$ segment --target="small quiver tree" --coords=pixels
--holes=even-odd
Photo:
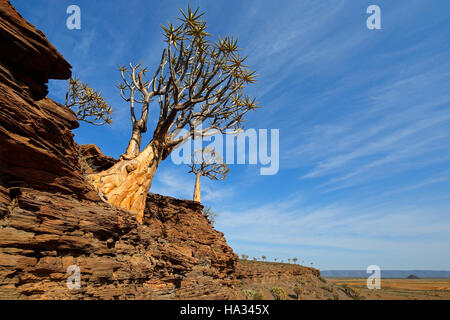
[[[294,289],[293,289],[296,296],[297,300],[300,300],[301,295],[304,293],[304,288],[299,284],[295,284]]]
[[[221,159],[215,152],[212,148],[205,148],[200,151],[193,152],[190,165],[188,165],[190,169],[189,173],[194,173],[196,176],[193,199],[195,201],[201,202],[201,195],[200,178],[203,176],[213,180],[224,180],[229,172],[229,169],[227,165],[221,161]]]

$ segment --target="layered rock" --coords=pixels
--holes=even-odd
[[[94,205],[76,200],[69,196],[23,188],[18,189],[7,215],[0,223],[0,298],[5,299],[183,299],[225,299],[234,297],[232,286],[235,282],[233,274],[237,257],[227,245],[222,234],[214,230],[201,212],[201,205],[195,202],[154,195],[150,197],[144,225],[137,224],[134,218],[127,212],[111,208],[106,204]],[[68,266],[79,266],[81,274],[81,288],[70,290],[66,284]]]
[[[46,84],[49,79],[67,79],[71,76],[70,65],[53,46],[49,43],[44,34],[29,23],[18,13],[8,0],[0,0],[0,41],[1,45],[0,56],[0,77],[9,79],[14,82],[14,86],[18,86],[28,91],[32,98],[39,100],[45,97],[48,92]]]
[[[24,20],[8,1],[0,0],[0,42],[2,47],[0,54],[0,184],[16,187],[23,186],[75,195],[79,198],[98,200],[98,197],[91,186],[85,182],[84,177],[80,174],[79,155],[78,149],[73,140],[71,129],[77,128],[79,124],[73,112],[48,98],[43,99],[47,92],[46,84],[49,78],[58,79],[68,79],[71,74],[70,66],[48,41],[43,33]]]
[[[97,193],[93,189],[85,180],[80,170],[78,146],[73,142],[73,135],[70,129],[77,127],[78,123],[75,116],[71,111],[48,98],[38,101],[32,100],[25,91],[17,90],[0,81],[0,143],[1,147],[0,160],[0,183],[12,187],[29,187],[43,190],[60,192],[73,195],[79,198],[94,200],[98,199]]]

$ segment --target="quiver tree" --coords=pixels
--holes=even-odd
[[[76,78],[72,77],[69,80],[68,89],[66,93],[65,106],[69,108],[75,109],[74,111],[78,120],[81,121],[96,125],[101,125],[106,124],[111,125],[112,121],[112,109],[101,95],[101,93],[93,89],[87,84],[82,82]]]
[[[192,153],[192,162],[188,165],[190,169],[189,173],[194,173],[196,177],[194,189],[193,200],[196,201],[201,202],[201,195],[200,178],[203,176],[213,180],[224,180],[229,172],[229,169],[227,165],[221,161],[221,159],[215,152],[212,148],[205,148]]]
[[[228,133],[242,129],[244,114],[258,107],[256,101],[247,96],[243,91],[249,83],[255,83],[255,75],[244,63],[246,57],[241,57],[238,53],[239,48],[236,40],[231,37],[220,38],[216,41],[211,41],[205,21],[201,20],[202,14],[188,8],[187,14],[181,10],[180,25],[176,27],[170,23],[162,28],[167,46],[162,53],[160,63],[155,72],[155,76],[147,82],[141,81],[145,87],[151,89],[154,95],[158,97],[159,115],[152,139],[135,158],[126,156],[108,170],[90,176],[91,182],[109,203],[136,213],[138,221],[142,222],[146,197],[159,164],[162,160],[166,159],[173,150],[192,138],[197,139],[220,132]]]

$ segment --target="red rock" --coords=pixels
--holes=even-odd
[[[84,174],[89,174],[106,170],[114,165],[118,160],[108,156],[104,155],[96,145],[92,144],[82,145],[78,148],[80,148],[80,158],[81,168]]]
[[[0,0],[0,42],[2,45],[2,50],[0,50],[0,73],[4,76],[15,79],[15,84],[29,91],[31,97],[37,100],[44,98],[48,94],[46,84],[49,79],[67,79],[71,76],[70,65],[53,46],[49,43],[44,34],[29,23],[18,13],[8,0]]]
[[[102,203],[94,204],[67,196],[25,188],[17,190],[16,205],[10,211],[8,217],[0,222],[0,280],[13,272],[14,276],[8,282],[0,283],[0,292],[8,292],[6,298],[56,299],[89,298],[106,299],[119,298],[124,299],[141,298],[154,299],[177,298],[233,298],[235,293],[231,287],[235,280],[233,273],[237,257],[229,247],[223,250],[226,243],[221,233],[214,230],[201,212],[202,206],[196,202],[155,195],[149,197],[147,215],[144,225],[139,225],[128,212],[112,208]],[[79,265],[84,289],[74,292],[65,288],[60,279],[70,265]],[[15,290],[7,286],[16,279],[18,284]]]

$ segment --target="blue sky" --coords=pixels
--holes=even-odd
[[[229,177],[223,182],[202,181],[203,202],[219,213],[216,226],[237,253],[281,259],[296,257],[321,269],[364,269],[373,263],[384,269],[450,269],[450,40],[450,3],[446,1],[376,1],[255,1],[220,1],[190,0],[192,7],[200,6],[214,36],[228,34],[238,36],[243,52],[249,56],[247,63],[260,74],[258,84],[249,90],[264,108],[248,115],[247,128],[280,129],[280,170],[276,176],[261,176],[256,165],[232,165]],[[128,109],[115,86],[119,79],[117,64],[141,61],[152,68],[157,64],[163,45],[160,24],[175,20],[179,8],[187,8],[187,1],[147,1],[141,0],[113,1],[12,0],[13,4],[24,17],[47,35],[49,40],[71,64],[75,75],[101,91],[115,110],[113,127],[97,127],[84,124],[74,131],[77,143],[96,143],[106,154],[116,157],[124,151],[131,132]],[[185,166],[175,166],[169,159],[161,164],[152,186],[152,192],[183,198],[192,198],[194,179]],[[366,7],[375,3],[381,7],[382,30],[366,29]],[[66,8],[71,4],[80,5],[82,17],[82,30],[68,30]],[[62,103],[67,85],[65,81],[51,80],[49,96]],[[149,122],[154,121],[155,109]]]

